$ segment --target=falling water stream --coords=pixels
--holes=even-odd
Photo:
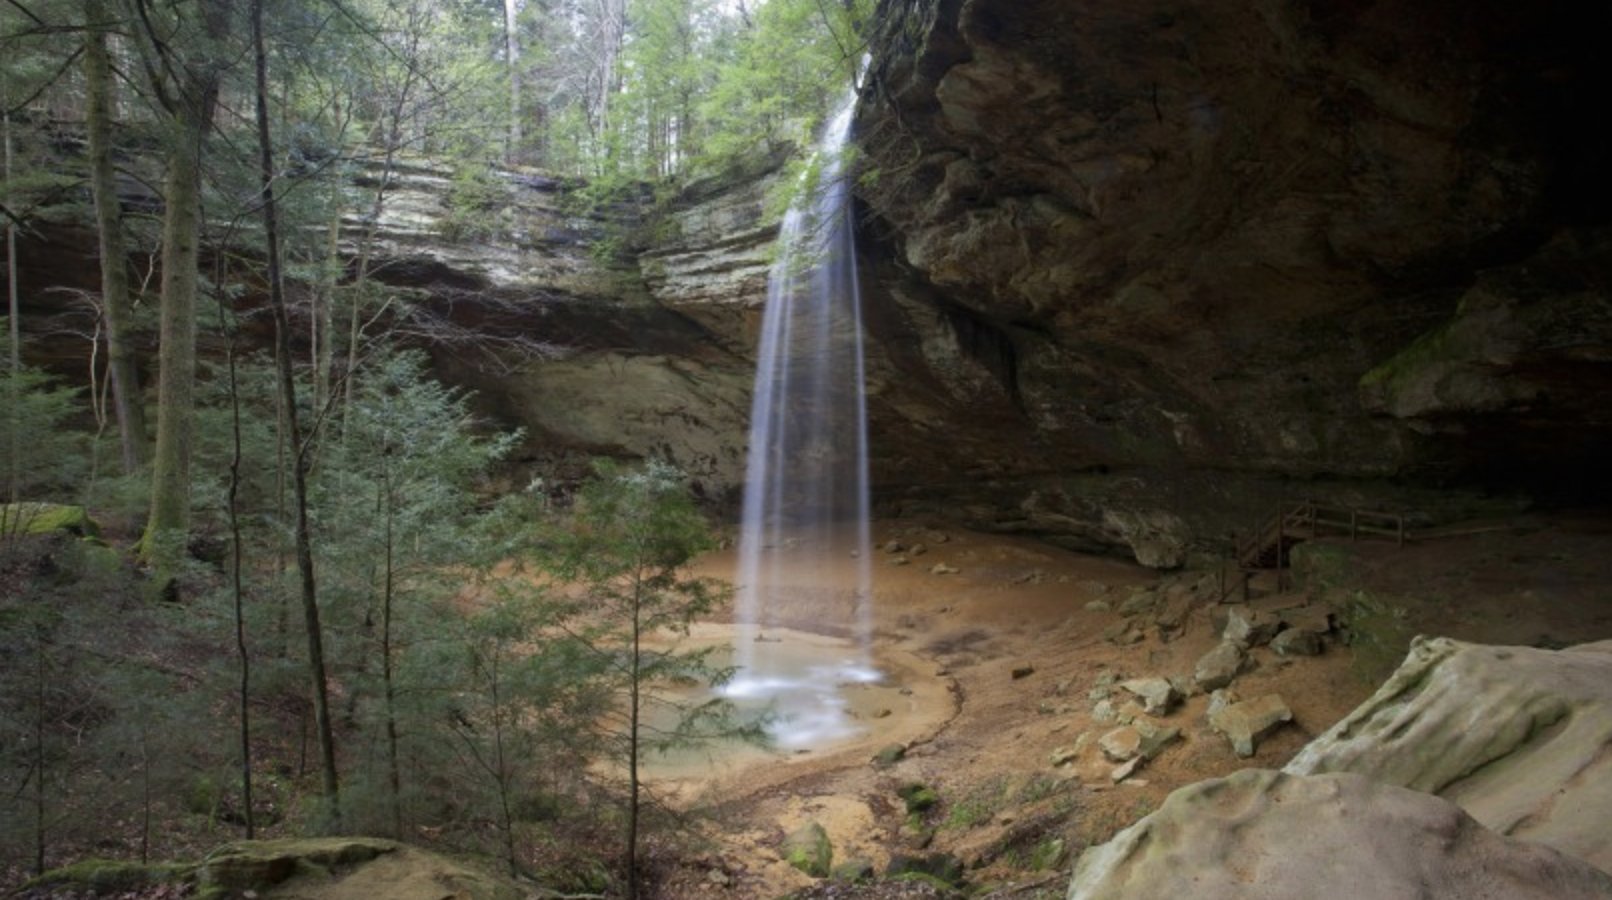
[[[868,460],[861,304],[845,162],[856,95],[853,89],[826,127],[802,187],[782,223],[760,334],[737,569],[734,661],[739,671],[725,694],[746,704],[769,703],[778,716],[772,736],[780,748],[815,746],[857,733],[843,688],[880,680],[871,660],[871,571]],[[844,637],[844,650],[803,655],[775,630],[786,624]]]

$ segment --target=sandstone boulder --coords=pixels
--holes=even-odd
[[[1227,619],[1222,635],[1223,640],[1237,644],[1245,648],[1263,645],[1270,642],[1277,633],[1281,624],[1280,620],[1275,614],[1243,607],[1230,607],[1227,611]]]
[[[1223,641],[1201,657],[1196,664],[1194,672],[1194,681],[1202,690],[1209,691],[1224,687],[1232,681],[1240,671],[1246,660],[1242,647],[1232,641]]]
[[[1229,703],[1209,716],[1211,726],[1230,740],[1234,751],[1240,757],[1253,756],[1259,738],[1292,719],[1292,713],[1282,698],[1275,694],[1268,694],[1245,701]]]
[[[1270,647],[1278,656],[1316,656],[1322,652],[1322,644],[1320,636],[1311,630],[1300,628],[1287,628],[1280,632],[1271,640]]]
[[[1608,827],[1607,810],[1612,810],[1612,640],[1558,650],[1473,645],[1440,638],[1416,640],[1404,663],[1372,697],[1301,751],[1285,769],[1294,774],[1349,772],[1439,795],[1457,804],[1483,824],[1503,834],[1538,841],[1612,871],[1612,827]]]
[[[1131,679],[1121,683],[1121,687],[1143,701],[1144,711],[1150,715],[1162,715],[1168,713],[1181,698],[1175,687],[1165,678],[1145,678]]]
[[[1494,834],[1449,801],[1349,774],[1301,777],[1267,770],[1244,770],[1227,777],[1200,782],[1177,790],[1154,812],[1102,845],[1090,849],[1079,859],[1068,893],[1069,900],[1150,900],[1191,897],[1195,900],[1281,900],[1325,896],[1349,897],[1353,900],[1546,900],[1585,900],[1612,897],[1612,876],[1550,848]]]

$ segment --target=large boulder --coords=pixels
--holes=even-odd
[[[394,900],[440,900],[446,896],[464,900],[518,900],[527,893],[511,882],[434,853],[390,840],[355,837],[334,837],[235,842],[214,850],[199,866],[199,879],[203,892],[291,900],[346,900],[363,897],[385,897]]]
[[[99,525],[82,506],[37,502],[23,502],[11,504],[0,504],[0,537],[15,534],[35,535],[62,532],[84,537],[98,537],[100,532]]]
[[[1584,900],[1612,897],[1612,876],[1545,846],[1504,837],[1485,828],[1453,804],[1433,796],[1348,774],[1298,776],[1267,770],[1244,770],[1228,777],[1201,782],[1176,790],[1157,811],[1080,857],[1069,889],[1068,900],[1151,900],[1188,897],[1198,900],[1286,900],[1335,895],[1360,900]]]
[[[1481,646],[1440,638],[1416,640],[1403,664],[1372,697],[1301,751],[1284,770],[1296,774],[1350,772],[1445,797],[1497,832],[1544,843],[1612,871],[1612,834],[1607,811],[1612,809],[1612,640],[1555,651],[1523,647]]]

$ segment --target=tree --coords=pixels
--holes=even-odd
[[[580,594],[571,606],[567,632],[603,663],[599,675],[618,697],[612,715],[603,719],[609,743],[626,770],[627,790],[623,853],[627,897],[637,898],[640,887],[639,844],[643,788],[641,767],[647,754],[701,739],[741,737],[759,739],[759,726],[735,724],[726,701],[711,700],[690,705],[675,688],[693,683],[718,684],[732,674],[709,664],[710,651],[668,647],[656,640],[687,633],[689,624],[710,612],[723,595],[717,582],[691,576],[685,568],[696,555],[712,547],[711,531],[694,503],[681,474],[665,463],[652,462],[631,471],[601,463],[594,479],[579,492],[573,514],[551,538],[549,565],[559,582],[575,585]],[[651,720],[650,712],[670,713],[670,727]]]
[[[255,102],[260,168],[260,193],[271,310],[274,320],[276,368],[280,403],[287,426],[285,436],[292,459],[296,555],[301,600],[305,619],[309,673],[319,747],[324,799],[332,825],[340,827],[339,784],[329,706],[323,639],[309,527],[307,480],[308,442],[304,440],[299,423],[290,341],[290,330],[281,276],[275,185],[276,172],[269,123],[267,60],[263,31],[263,0],[252,0],[251,19],[256,95]]]
[[[201,237],[201,176],[204,152],[222,82],[224,60],[221,44],[229,32],[229,0],[196,0],[195,16],[202,26],[199,34],[185,26],[193,20],[183,10],[160,30],[150,8],[141,3],[140,53],[151,90],[168,119],[162,255],[158,407],[150,511],[140,551],[167,578],[175,570],[189,532],[196,351],[196,315]]]
[[[15,214],[9,209],[13,163],[12,128],[9,90],[0,90],[0,143],[3,147],[3,178],[7,191],[0,199],[6,201],[4,230],[7,263],[8,329],[8,401],[13,411],[20,405],[19,395],[21,367],[19,268],[17,255]],[[12,503],[19,500],[19,467],[21,463],[21,426],[13,414],[9,419],[10,433],[6,444],[10,459],[7,475],[8,498]]]
[[[519,161],[522,139],[520,88],[521,84],[519,60],[519,46],[517,24],[518,0],[503,0],[505,56],[508,70],[509,94],[509,115],[506,160],[512,163]]]
[[[453,627],[448,602],[461,587],[464,568],[482,540],[470,530],[475,526],[473,486],[515,444],[516,434],[475,435],[465,393],[446,388],[428,377],[425,357],[416,351],[378,354],[357,379],[347,441],[328,456],[314,487],[316,526],[327,536],[320,562],[325,578],[324,598],[339,622],[362,636],[348,651],[348,691],[363,703],[358,719],[380,736],[369,741],[383,746],[377,770],[360,777],[381,782],[386,815],[378,817],[394,833],[402,833],[407,815],[405,800],[409,735],[432,730],[422,720],[442,721],[442,708],[423,698],[443,696],[453,679],[432,671],[422,660],[428,638]]]
[[[101,310],[106,326],[112,397],[119,430],[122,467],[126,475],[142,466],[146,455],[145,419],[131,340],[131,308],[122,217],[116,186],[111,134],[116,102],[106,33],[114,24],[105,0],[86,0],[84,7],[88,18],[84,34],[84,73],[86,93],[86,127],[91,187],[96,214],[101,274]]]

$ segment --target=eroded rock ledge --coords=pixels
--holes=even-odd
[[[1281,772],[1249,770],[1179,789],[1156,811],[1081,858],[1070,886],[1070,900],[1167,897],[1185,892],[1197,897],[1294,897],[1332,889],[1356,897],[1612,897],[1612,849],[1605,816],[1612,803],[1612,642],[1597,642],[1561,650],[1473,645],[1442,638],[1417,640],[1402,665],[1369,700],[1303,749]]]
[[[877,180],[864,189],[885,290],[877,331],[896,371],[874,408],[888,495],[969,509],[970,522],[1113,542],[1113,511],[1178,515],[1198,540],[1225,531],[1219,510],[1270,507],[1282,491],[1414,509],[1402,486],[1468,483],[1595,493],[1608,481],[1587,455],[1611,450],[1605,400],[1612,344],[1606,301],[1608,179],[1595,159],[1608,145],[1582,128],[1569,96],[1607,98],[1594,47],[1582,34],[1604,29],[1607,14],[1567,6],[1425,1],[1327,6],[1241,2],[1195,7],[1165,0],[886,2],[860,131]]]

